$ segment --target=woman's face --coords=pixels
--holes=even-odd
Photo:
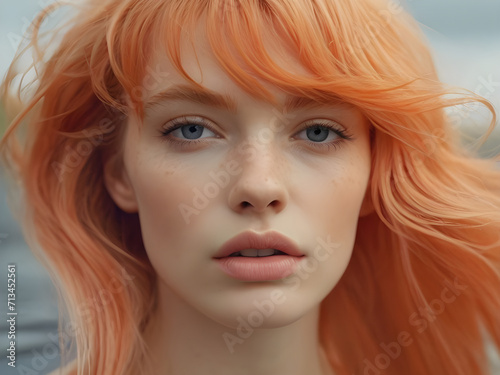
[[[147,104],[142,129],[132,117],[128,122],[123,147],[123,170],[118,174],[106,168],[107,187],[115,201],[123,210],[139,214],[145,248],[160,281],[160,290],[214,321],[233,327],[253,313],[259,313],[265,318],[258,324],[262,327],[276,327],[290,324],[316,308],[338,282],[348,264],[352,251],[358,220],[370,173],[370,152],[369,125],[359,110],[345,103],[318,104],[288,96],[277,88],[266,86],[275,96],[279,105],[255,99],[237,86],[217,64],[203,37],[199,36],[193,48],[186,43],[182,62],[187,73],[204,87],[202,93],[176,72],[166,57],[160,57],[150,65],[141,90]],[[230,269],[221,267],[220,250],[225,242],[246,231],[258,234],[277,232],[296,245],[302,257],[284,255],[258,258],[232,257]],[[282,63],[299,65],[293,56],[285,56]]]

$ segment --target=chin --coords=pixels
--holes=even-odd
[[[217,305],[225,308],[221,310],[206,312],[206,315],[216,322],[230,329],[237,329],[242,326],[253,330],[285,327],[303,318],[313,316],[318,312],[323,296],[305,291],[297,292],[290,292],[278,287],[272,287],[263,289],[249,293],[241,293],[236,296],[227,296],[227,300]]]
[[[263,329],[276,329],[286,327],[295,323],[303,318],[311,315],[316,312],[316,305],[310,309],[307,309],[302,306],[297,306],[296,310],[284,307],[277,307],[272,313],[268,311],[262,310],[256,308],[250,309],[241,309],[233,314],[221,316],[211,317],[216,322],[224,326],[230,331],[235,331],[239,332],[244,331],[253,331],[257,332]]]

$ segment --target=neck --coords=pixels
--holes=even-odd
[[[268,375],[282,374],[293,375],[331,375],[331,370],[319,344],[318,330],[319,318],[319,307],[287,326],[269,329],[258,329],[244,324],[239,326],[239,330],[218,323],[197,311],[180,299],[165,286],[159,285],[159,304],[145,333],[145,339],[150,356],[151,364],[155,374],[168,375],[190,374],[247,375],[253,374]]]

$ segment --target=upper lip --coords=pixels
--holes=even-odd
[[[222,245],[218,252],[215,254],[214,258],[222,258],[245,249],[270,249],[268,248],[279,250],[291,256],[295,256],[299,257],[304,255],[293,241],[287,237],[277,232],[272,232],[258,233],[250,231],[246,231],[230,239]]]

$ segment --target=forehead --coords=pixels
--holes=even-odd
[[[200,22],[194,30],[184,32],[179,42],[180,46],[179,61],[184,72],[180,72],[178,67],[170,59],[163,44],[156,47],[147,64],[145,80],[149,80],[151,84],[146,87],[147,95],[146,101],[168,88],[176,86],[190,84],[194,86],[199,85],[207,90],[222,93],[235,90],[234,86],[240,86],[239,89],[243,89],[237,80],[231,77],[223,66],[224,62],[220,61],[221,57],[216,54],[211,47],[206,34],[203,16]],[[313,76],[300,63],[296,53],[283,42],[276,34],[270,31],[263,30],[263,36],[262,43],[270,59],[279,66],[285,69],[294,75],[307,76]],[[247,75],[244,80],[253,79],[275,98],[285,93],[281,88],[266,81],[263,77],[256,74],[252,65],[252,56],[244,56],[234,53],[229,57],[232,61],[244,69]],[[256,92],[244,92],[248,95],[260,97]]]

